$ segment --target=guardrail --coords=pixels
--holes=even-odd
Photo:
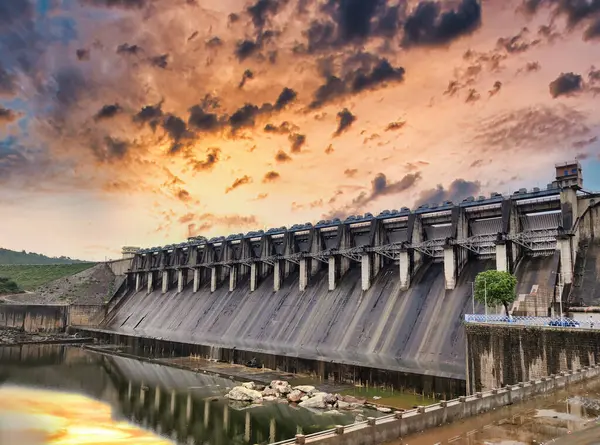
[[[527,326],[541,326],[552,327],[575,328],[600,329],[600,322],[592,320],[580,320],[564,317],[545,317],[523,316],[511,316],[492,314],[487,315],[483,314],[465,314],[464,319],[465,323],[518,325]]]
[[[306,435],[297,434],[294,438],[273,443],[270,445],[285,445],[315,443],[321,443],[325,445],[343,444],[352,439],[350,443],[365,445],[372,445],[389,441],[430,428],[438,426],[493,410],[511,404],[527,400],[534,396],[563,388],[568,385],[600,376],[600,363],[573,371],[569,371],[504,387],[457,398],[405,411],[398,411],[393,414],[376,418],[370,417],[365,421],[355,423],[348,425],[339,425],[334,428],[319,432]]]

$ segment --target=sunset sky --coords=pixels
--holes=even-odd
[[[183,241],[190,235],[217,236],[370,212],[498,192],[509,193],[521,187],[545,187],[552,179],[554,162],[579,158],[584,166],[584,188],[600,191],[600,112],[600,1],[552,0],[446,0],[440,1],[366,0],[0,0],[0,247],[94,260],[118,257],[122,245],[147,247]]]

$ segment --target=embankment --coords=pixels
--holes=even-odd
[[[146,295],[145,290],[129,295],[108,315],[102,327],[115,332],[184,343],[190,343],[222,348],[348,364],[407,373],[422,374],[453,379],[465,379],[465,359],[463,313],[472,311],[471,284],[478,272],[495,267],[493,261],[473,261],[466,265],[455,290],[445,291],[443,264],[431,263],[420,268],[409,291],[402,291],[399,284],[397,266],[390,266],[379,273],[368,291],[361,291],[359,267],[350,269],[338,283],[335,291],[328,291],[326,270],[314,275],[306,291],[298,291],[298,275],[292,275],[284,282],[280,291],[273,292],[272,276],[266,278],[253,293],[249,293],[249,283],[243,278],[231,293],[226,284],[221,284],[213,294],[207,285],[194,294],[190,282],[181,294],[173,290],[163,294],[159,290]]]

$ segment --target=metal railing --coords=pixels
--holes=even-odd
[[[510,316],[494,314],[465,314],[464,319],[465,323],[520,325],[521,326],[539,326],[554,327],[575,328],[600,329],[600,321],[596,320],[581,320],[565,317],[547,317],[525,316]]]

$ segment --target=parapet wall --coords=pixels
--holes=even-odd
[[[511,384],[586,366],[594,365],[600,361],[600,331],[582,328],[575,328],[528,326],[514,326],[468,323],[465,327],[466,332],[467,364],[467,393],[502,387],[506,384]]]
[[[600,376],[600,365],[593,366],[549,376],[505,387],[484,392],[479,392],[474,395],[441,402],[433,405],[419,407],[415,409],[377,418],[370,418],[365,421],[346,426],[341,426],[325,431],[309,435],[297,435],[295,439],[278,443],[279,445],[290,444],[347,445],[376,445],[392,441],[425,430],[477,415],[512,404],[528,400],[536,396],[549,393],[566,387],[570,385]]]
[[[89,326],[98,326],[106,315],[106,305],[45,305],[23,304],[0,304],[0,328],[8,328],[30,333],[40,332],[51,333],[63,332],[68,325]]]

